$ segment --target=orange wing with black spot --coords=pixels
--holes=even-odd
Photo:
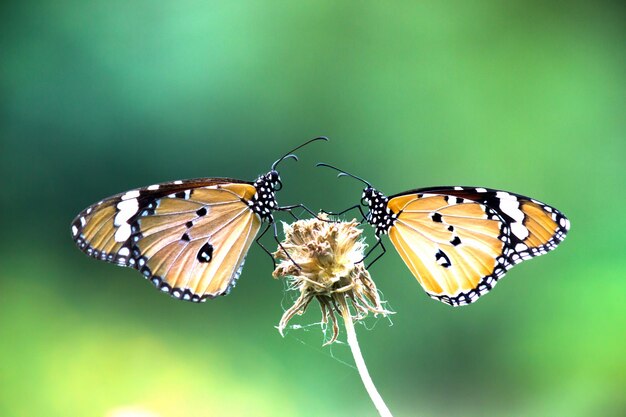
[[[454,306],[469,304],[491,290],[508,269],[521,261],[544,254],[553,249],[563,240],[569,229],[569,220],[556,209],[533,199],[513,193],[477,187],[433,187],[406,192],[390,197],[387,206],[397,217],[389,231],[390,239],[411,271],[429,296]]]
[[[72,223],[72,235],[79,248],[89,256],[138,270],[159,289],[177,298],[196,302],[228,293],[235,283],[242,269],[245,256],[260,228],[262,218],[250,208],[249,202],[256,192],[255,186],[251,183],[226,178],[207,178],[166,183],[129,191],[103,200],[80,213]]]

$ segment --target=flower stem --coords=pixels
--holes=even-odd
[[[348,306],[344,297],[340,297],[339,302],[341,308],[341,312],[345,325],[348,343],[350,347],[356,365],[363,383],[370,397],[378,411],[381,417],[392,417],[391,413],[375,386],[370,376],[359,346],[352,318]]]

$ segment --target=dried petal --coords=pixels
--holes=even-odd
[[[301,220],[289,225],[283,223],[285,238],[281,245],[285,250],[280,249],[273,255],[280,261],[273,273],[274,278],[286,277],[289,281],[289,289],[300,291],[300,295],[292,307],[285,311],[278,327],[281,334],[291,318],[295,315],[303,313],[313,298],[317,299],[320,305],[322,316],[322,323],[332,322],[333,330],[331,338],[326,344],[333,343],[337,338],[339,331],[337,316],[341,316],[340,305],[346,305],[349,300],[355,313],[351,316],[355,320],[361,320],[370,313],[386,315],[392,313],[384,308],[375,284],[362,262],[365,246],[361,238],[362,231],[356,221],[346,222],[333,222],[320,215],[320,219]]]

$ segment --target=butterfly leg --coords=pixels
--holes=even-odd
[[[255,241],[270,257],[273,263],[273,269],[276,269],[276,262],[273,255],[260,241],[260,240],[265,234],[269,229],[272,225],[268,223],[268,224],[264,230],[255,240]]]
[[[379,239],[378,243],[381,247],[382,251],[375,259],[366,266],[366,269],[368,269],[378,260],[386,253],[386,249],[383,244],[382,242],[383,241]]]
[[[291,211],[296,208],[300,208],[304,210],[315,218],[322,221],[327,221],[329,220],[320,219],[317,215],[316,213],[315,213],[303,204],[298,204],[294,205],[287,206],[281,207],[279,207],[275,210],[284,211],[285,211],[292,215],[296,220],[301,220]]]
[[[302,269],[293,259],[283,246],[280,241],[278,237],[278,233],[276,223],[272,222],[273,227],[274,231],[274,238],[281,250],[285,253],[287,257],[297,268],[301,270]],[[269,229],[269,224],[268,227]]]
[[[365,219],[366,221],[366,216],[361,206],[362,205],[356,205],[348,208],[340,212],[334,213],[336,212],[330,212],[323,210],[321,211],[324,213],[333,216],[339,216],[348,212],[349,211],[356,209],[354,208],[358,209],[363,218],[362,223]]]
[[[356,262],[357,263],[363,262],[366,258],[368,258],[373,251],[377,246],[381,246],[382,252],[375,259],[366,266],[366,269],[368,269],[379,259],[386,253],[386,249],[383,244],[381,239],[377,236],[377,243],[373,246],[370,249],[366,254],[360,261]]]
[[[280,248],[293,263],[300,269],[302,268],[293,260],[289,254],[285,249],[279,240],[276,226],[276,222],[268,223],[268,224],[264,230],[255,240],[255,241],[270,257],[273,263],[273,269],[276,269],[276,262],[274,256],[260,241],[260,240],[265,234],[273,224],[274,232],[274,237]]]

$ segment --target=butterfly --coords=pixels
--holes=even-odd
[[[452,306],[468,305],[489,292],[511,267],[521,262],[546,253],[556,248],[564,239],[570,227],[570,221],[557,209],[534,199],[510,192],[479,187],[451,187],[445,186],[416,189],[396,194],[388,197],[363,179],[323,163],[317,164],[340,171],[339,176],[349,176],[363,182],[366,186],[363,191],[361,204],[338,213],[328,213],[339,215],[356,208],[374,229],[377,242],[368,252],[364,259],[380,244],[382,252],[372,263],[381,257],[386,251],[380,236],[387,234],[406,265],[430,297]],[[365,206],[369,209],[366,215],[361,206]]]
[[[259,240],[272,224],[276,235],[273,211],[288,211],[299,207],[315,215],[302,204],[280,207],[276,200],[276,192],[283,187],[277,168],[281,160],[298,158],[291,153],[312,142],[329,139],[321,136],[300,145],[273,163],[270,171],[251,182],[228,178],[205,178],[173,181],[132,190],[107,198],[87,208],[77,215],[71,225],[71,234],[78,247],[89,256],[121,266],[135,268],[160,290],[178,299],[197,302],[229,293],[240,276],[246,255],[254,239],[269,254]],[[268,224],[260,236],[256,238],[264,221]]]

